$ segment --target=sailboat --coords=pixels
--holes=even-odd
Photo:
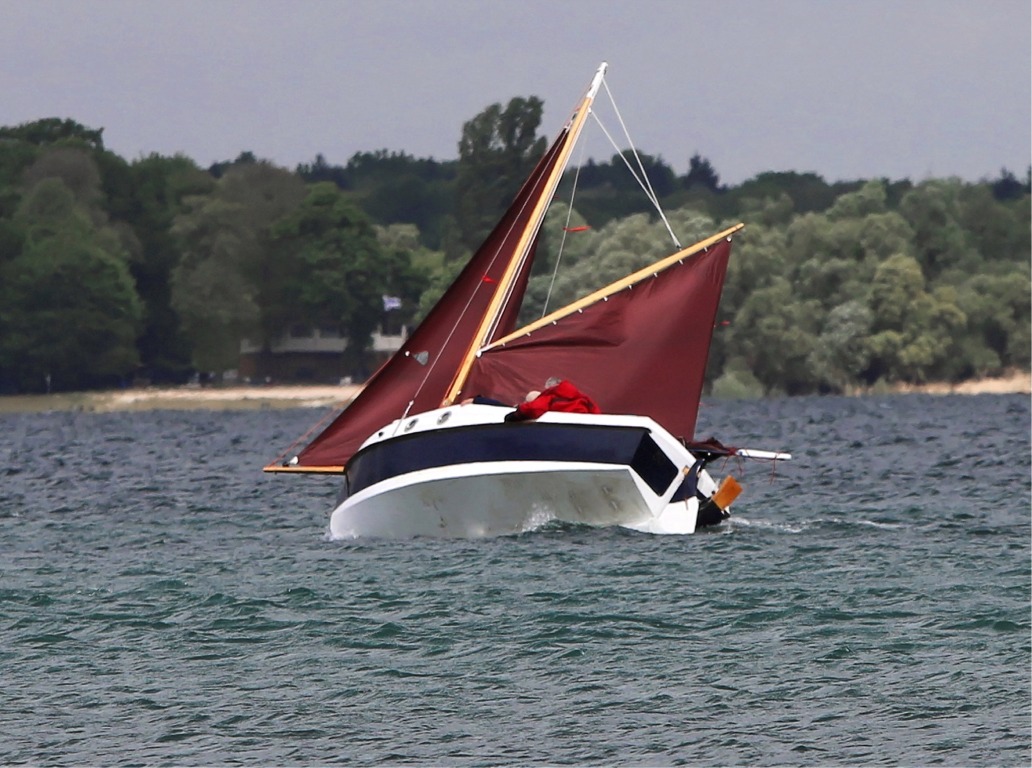
[[[649,533],[688,534],[725,520],[742,486],[729,474],[718,483],[706,468],[717,458],[733,456],[774,461],[791,458],[788,453],[729,448],[714,440],[696,441],[694,435],[707,358],[733,237],[744,225],[739,224],[674,253],[525,326],[516,327],[543,221],[604,79],[607,65],[602,63],[569,118],[489,236],[402,347],[367,382],[359,395],[310,441],[265,467],[265,471],[342,474],[344,487],[329,522],[332,538],[437,536],[476,537],[518,534],[554,521],[601,526],[620,526]],[[523,421],[506,420],[513,407],[553,376],[569,381],[598,404],[601,413],[550,411]]]

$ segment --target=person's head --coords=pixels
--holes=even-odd
[[[555,386],[561,383],[562,379],[558,377],[552,377],[548,378],[545,384],[545,388],[550,388]]]

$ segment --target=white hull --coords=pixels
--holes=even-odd
[[[655,422],[644,417],[549,413],[536,423],[592,428],[591,435],[605,435],[607,431],[647,435],[669,463],[657,459],[669,473],[669,480],[647,482],[629,463],[567,460],[438,461],[435,466],[399,472],[371,483],[346,498],[331,514],[330,529],[332,538],[430,536],[471,538],[518,534],[555,521],[601,526],[621,526],[646,532],[687,534],[695,531],[700,501],[695,497],[671,502],[696,458]],[[443,409],[391,424],[368,440],[362,450],[378,445],[384,451],[392,451],[392,441],[408,441],[414,455],[434,450],[433,440],[479,435],[470,439],[501,440],[528,425],[504,424],[505,408],[471,405]],[[698,490],[708,498],[717,488],[711,477],[703,470],[698,477]]]

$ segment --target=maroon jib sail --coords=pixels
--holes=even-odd
[[[588,106],[594,95],[593,86],[532,172],[503,217],[437,304],[401,348],[367,383],[357,398],[303,450],[285,462],[265,467],[269,472],[282,469],[313,472],[339,472],[369,434],[403,415],[425,412],[455,399],[453,395],[479,346],[512,331],[528,281],[541,223],[588,113]]]

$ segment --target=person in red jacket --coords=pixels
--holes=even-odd
[[[525,402],[519,404],[515,410],[506,415],[505,421],[523,421],[536,419],[548,411],[555,411],[577,413],[601,413],[600,409],[592,399],[567,380],[562,380],[552,377],[546,383],[546,388],[542,391],[529,393]]]

